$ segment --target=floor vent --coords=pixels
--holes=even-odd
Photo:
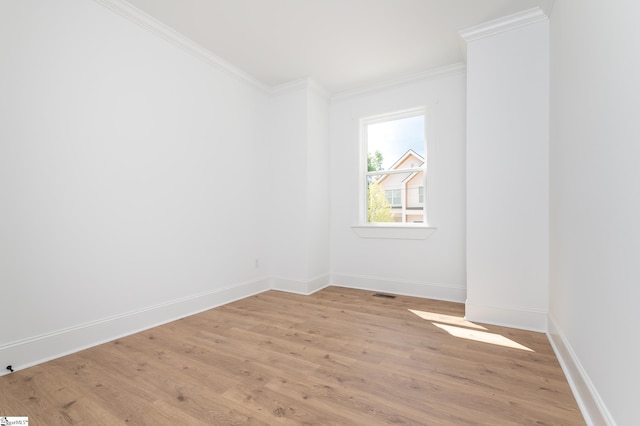
[[[379,293],[374,293],[373,296],[376,297],[392,299],[394,299],[397,297],[394,295]]]

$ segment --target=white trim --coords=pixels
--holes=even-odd
[[[269,290],[269,281],[264,278],[240,283],[228,287],[151,306],[134,311],[98,320],[14,342],[0,346],[0,366],[12,365],[15,370],[22,369],[32,366],[129,335],[198,313]],[[8,371],[0,371],[0,376],[8,373]]]
[[[351,228],[360,238],[388,239],[422,240],[431,236],[437,229],[437,227],[431,226],[410,225],[392,222],[388,224],[383,223],[364,225],[352,225]]]
[[[472,41],[504,32],[549,19],[542,8],[536,7],[530,9],[483,23],[460,31],[459,34],[462,39],[468,43]]]
[[[386,80],[359,88],[336,92],[331,95],[331,100],[341,100],[365,94],[368,94],[398,86],[425,80],[432,80],[458,74],[464,74],[466,71],[466,63],[456,63],[439,67],[413,74],[409,74]]]
[[[365,175],[368,176],[375,176],[384,175],[383,177],[388,175],[401,174],[411,174],[415,175],[416,173],[425,171],[424,160],[421,166],[417,167],[398,169],[388,168],[390,169],[385,170],[366,172]],[[400,161],[395,162],[399,163]],[[405,156],[403,159],[407,157]]]
[[[310,77],[307,78],[308,82],[308,85],[309,89],[314,91],[322,97],[328,101],[330,101],[331,97],[331,93],[326,89],[318,82],[314,79]]]
[[[215,55],[209,50],[203,47],[161,22],[152,17],[124,0],[93,0],[97,3],[109,9],[145,29],[198,58],[222,71],[232,76],[250,84],[266,92],[270,91],[269,87],[248,73]]]
[[[575,398],[588,425],[615,425],[615,422],[583,367],[573,349],[552,315],[548,314],[548,330],[547,335],[556,356],[563,370]]]
[[[549,18],[551,17],[554,4],[554,0],[539,0],[539,5],[540,7],[543,11]]]
[[[269,94],[277,94],[281,92],[298,89],[304,85],[315,90],[327,99],[332,100],[342,99],[418,81],[440,78],[466,72],[466,64],[458,63],[435,68],[417,73],[409,74],[382,81],[359,88],[332,93],[328,91],[311,77],[305,77],[275,86],[269,86],[245,71],[226,61],[200,45],[132,5],[125,0],[93,0],[98,4],[116,13],[167,41],[220,70],[232,76],[248,83]]]
[[[461,302],[466,298],[466,289],[462,286],[343,274],[331,275],[327,273],[306,280],[290,279],[280,277],[264,278],[243,282],[224,288],[183,298],[98,320],[13,342],[0,346],[0,365],[12,365],[15,370],[23,369],[158,326],[272,289],[305,295],[309,295],[331,285],[448,301]],[[0,376],[10,373],[7,371],[0,371]]]
[[[305,89],[314,91],[322,97],[328,100],[330,99],[330,94],[325,88],[312,78],[308,77],[302,78],[271,87],[269,90],[269,94],[272,96],[276,96],[298,90]]]
[[[281,84],[273,86],[269,89],[269,93],[273,96],[275,96],[298,90],[305,89],[309,87],[309,78],[304,77]]]
[[[547,332],[547,312],[516,307],[479,305],[472,303],[467,300],[465,304],[465,318],[470,321],[509,327],[539,332]]]
[[[463,303],[466,297],[466,288],[463,286],[450,284],[423,282],[395,279],[338,273],[340,274],[331,274],[331,285],[351,288],[365,290],[417,297]]]
[[[310,295],[330,285],[330,277],[329,273],[326,273],[307,280],[302,280],[279,277],[274,277],[270,278],[270,288],[273,290],[285,291],[286,292],[304,295]]]
[[[375,124],[399,120],[407,118],[417,117],[425,114],[426,106],[420,106],[391,112],[389,112],[361,118],[362,124],[367,125]],[[404,158],[410,151],[419,156],[416,152],[410,149],[404,153],[402,158]],[[425,159],[421,156],[419,157],[423,160]],[[398,161],[393,163],[396,165]]]
[[[359,163],[359,224],[351,227],[362,238],[387,238],[410,239],[423,239],[429,236],[432,232],[407,232],[404,208],[402,214],[403,223],[383,223],[384,227],[376,228],[380,223],[372,223],[368,221],[368,176],[408,173],[414,171],[423,171],[422,185],[426,188],[430,181],[428,176],[429,170],[424,157],[410,149],[388,169],[378,172],[368,172],[368,126],[375,124],[422,116],[424,123],[424,144],[425,156],[433,162],[433,157],[429,151],[434,148],[433,132],[431,122],[433,116],[432,107],[427,105],[360,118],[358,123],[359,135],[359,150],[360,154]],[[392,169],[411,154],[423,160],[422,167],[403,169]],[[422,213],[424,225],[415,228],[435,228],[428,226],[430,217],[428,213],[430,206],[425,203]],[[390,227],[405,226],[404,230],[397,232],[389,232]]]

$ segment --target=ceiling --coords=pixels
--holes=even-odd
[[[224,60],[250,74],[268,86],[275,86],[306,77],[310,77],[332,93],[358,88],[464,61],[463,46],[458,31],[484,22],[537,6],[547,10],[552,0],[127,0],[134,6],[177,31]]]

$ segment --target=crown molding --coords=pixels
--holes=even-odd
[[[547,16],[549,18],[551,18],[551,15],[555,0],[540,0],[540,7]]]
[[[331,93],[326,89],[318,82],[316,80],[312,78],[308,78],[308,85],[309,89],[314,91],[322,97],[328,100],[332,99],[331,98]]]
[[[271,95],[277,95],[305,88],[309,85],[308,84],[309,78],[303,77],[280,84],[273,86],[268,90]]]
[[[271,91],[270,87],[266,85],[248,73],[220,58],[208,50],[137,8],[124,0],[93,0],[97,3],[122,16],[132,22],[149,31],[212,66],[263,91],[267,92]]]
[[[426,80],[431,80],[446,77],[451,75],[464,74],[466,71],[466,63],[456,63],[427,70],[419,73],[409,74],[395,78],[383,81],[364,87],[337,92],[331,96],[331,100],[339,100],[355,96],[379,91],[401,85]]]
[[[272,96],[276,96],[298,90],[305,89],[312,90],[327,100],[331,99],[331,93],[328,91],[319,83],[314,79],[310,77],[304,77],[271,87],[268,93]]]
[[[548,19],[547,15],[540,7],[536,7],[530,9],[490,21],[459,31],[460,36],[466,43],[479,39],[508,31]]]

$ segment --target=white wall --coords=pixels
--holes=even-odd
[[[429,79],[334,100],[331,105],[330,126],[331,262],[332,284],[444,299],[463,301],[465,296],[465,88],[465,77],[463,71],[453,75]],[[437,230],[428,238],[421,240],[360,238],[352,229],[351,225],[358,225],[361,214],[359,210],[359,122],[361,118],[413,108],[422,106],[428,107],[429,120],[427,134],[433,139],[427,143],[434,148],[428,153],[431,180],[428,184],[428,194],[430,225],[437,226]]]
[[[255,184],[261,174],[254,150],[264,142],[266,96],[253,86],[206,63],[93,1],[71,0],[50,2],[27,0],[0,3],[0,288],[3,324],[0,330],[0,365],[12,364],[17,368],[89,344],[265,289],[268,284],[253,259],[264,257],[265,245],[260,236]]]
[[[269,107],[270,132],[267,161],[263,176],[264,188],[270,195],[266,208],[270,218],[269,270],[274,288],[306,294],[329,284],[329,253],[328,138],[328,99],[311,80],[305,80],[274,94],[270,100]]]
[[[307,227],[309,234],[309,240],[308,255],[310,260],[308,266],[308,279],[315,279],[324,277],[322,282],[328,285],[330,266],[330,217],[329,177],[330,173],[329,160],[329,101],[326,94],[316,86],[312,85],[308,88],[307,105],[307,125],[308,143],[306,167],[306,173],[308,184],[306,195],[307,217]]]
[[[575,389],[594,424],[610,424],[629,425],[638,423],[638,383],[640,379],[640,346],[637,341],[639,324],[640,274],[638,263],[640,232],[640,198],[637,186],[640,181],[640,126],[638,100],[640,93],[640,30],[638,24],[640,4],[632,1],[563,0],[555,3],[551,19],[551,146],[550,154],[551,178],[550,216],[551,222],[550,258],[550,330]]]
[[[640,179],[637,163],[640,130],[634,94],[640,93],[637,18],[640,7],[634,3],[566,0],[554,4],[551,35],[550,253],[546,241],[545,57],[545,22],[476,42],[469,48],[469,169],[465,177],[465,74],[449,75],[337,99],[330,104],[311,82],[269,97],[245,81],[208,64],[94,2],[21,0],[0,2],[0,291],[3,325],[0,329],[0,364],[21,367],[266,289],[275,283],[288,290],[307,292],[327,283],[329,269],[333,284],[460,301],[465,300],[467,252],[469,257],[469,307],[495,307],[500,312],[544,314],[549,301],[551,338],[582,406],[594,424],[633,424],[639,353],[635,340],[639,274],[634,267],[639,230],[640,202],[633,184]],[[438,229],[425,240],[359,238],[350,227],[358,222],[358,118],[420,106],[431,109],[433,142],[432,223]],[[550,257],[550,291],[546,286],[547,253]],[[467,219],[470,227],[468,246],[464,236]],[[469,191],[468,219],[464,191]]]
[[[467,289],[466,316],[471,320],[542,331],[546,331],[548,304],[548,66],[548,20],[543,21],[469,41],[467,51]]]
[[[306,224],[306,192],[307,118],[306,101],[307,89],[304,87],[274,95],[269,104],[269,119],[271,132],[265,140],[269,150],[263,169],[263,176],[260,190],[268,193],[269,197],[266,203],[267,212],[271,218],[269,275],[294,280],[304,280],[307,276],[307,239],[305,234]]]

